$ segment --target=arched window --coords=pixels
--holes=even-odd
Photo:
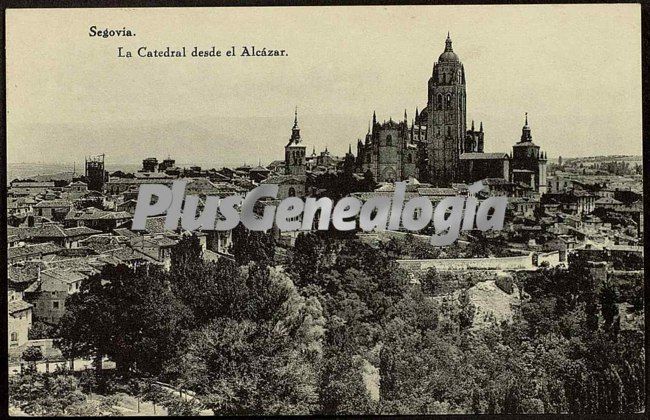
[[[462,106],[463,98],[460,94],[459,96],[458,101],[458,109],[461,110],[462,110]]]
[[[438,94],[437,99],[437,109],[440,110],[442,109],[442,105],[443,101],[442,96],[441,94]]]
[[[411,154],[408,154],[407,157],[407,163],[411,164],[413,159]]]
[[[387,135],[386,140],[386,145],[388,146],[392,146],[392,139],[391,135]]]
[[[12,332],[11,335],[11,341],[14,342],[18,341],[18,337],[16,332]]]
[[[448,125],[447,130],[447,136],[451,136],[451,129]]]
[[[294,197],[296,194],[295,188],[294,187],[290,187],[288,191],[288,196],[290,197]]]
[[[447,94],[446,103],[446,108],[451,108],[451,95],[449,94]]]

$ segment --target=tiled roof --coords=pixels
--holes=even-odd
[[[49,223],[36,227],[25,227],[11,228],[8,232],[9,235],[15,236],[21,240],[35,238],[56,238],[75,237],[85,235],[92,235],[102,232],[86,227],[78,227],[65,229],[59,224]]]
[[[18,198],[12,199],[8,199],[7,206],[8,208],[15,209],[22,208],[26,208],[36,203],[36,201],[28,197],[20,197]]]
[[[38,273],[40,264],[26,264],[23,266],[9,266],[7,271],[8,279],[15,283],[29,283],[34,281],[38,279]]]
[[[620,245],[610,245],[606,247],[606,248],[612,251],[634,252],[643,252],[643,246]]]
[[[393,191],[373,191],[371,192],[355,192],[349,195],[351,196],[360,199],[364,201],[368,201],[370,199],[380,197],[392,198],[394,193]],[[407,201],[413,198],[419,197],[420,195],[414,192],[406,192],[403,198]]]
[[[101,231],[90,228],[86,226],[81,226],[79,227],[74,227],[65,229],[64,232],[65,233],[67,237],[72,237],[88,235],[93,235],[102,233]]]
[[[52,254],[57,252],[61,250],[62,248],[52,243],[48,243],[36,244],[10,248],[7,250],[8,254],[8,259],[13,259],[21,257],[25,257],[34,256],[41,254]]]
[[[64,291],[68,291],[68,285],[82,280],[86,278],[86,276],[75,271],[58,269],[50,269],[41,272],[40,290],[45,292]]]
[[[162,233],[168,231],[165,227],[165,222],[166,216],[153,216],[155,217],[150,217],[146,219],[145,226],[145,230],[150,233]]]
[[[12,181],[10,185],[12,187],[40,187],[38,188],[47,187],[54,187],[55,183],[52,181],[44,181],[40,182],[30,181],[22,181],[18,180],[16,181]]]
[[[66,216],[66,220],[105,220],[128,219],[133,216],[127,212],[121,211],[115,212],[111,211],[107,211],[89,207],[88,209],[78,211],[74,210],[69,212]]]
[[[511,184],[509,181],[503,178],[487,178],[484,180],[484,184],[489,185],[500,185]]]
[[[139,236],[137,237],[132,237],[129,242],[130,246],[136,249],[139,249],[143,247],[158,247],[173,246],[178,242],[164,236],[160,237],[145,237]]]
[[[104,263],[102,262],[98,262],[98,257],[94,256],[90,257],[85,257],[69,258],[53,261],[47,264],[51,268],[70,271],[70,270],[89,275],[99,272]]]
[[[34,207],[37,208],[67,208],[71,207],[71,203],[66,200],[56,199],[54,200],[46,200],[38,202]]]
[[[150,262],[157,263],[156,259],[151,257],[144,253],[139,250],[135,250],[132,248],[125,247],[114,250],[110,252],[110,256],[111,256],[121,262],[128,262],[134,260],[145,260]]]
[[[15,299],[8,302],[8,314],[12,314],[17,312],[26,310],[32,307],[33,307],[33,305],[21,299]]]
[[[151,183],[159,183],[169,185],[171,185],[175,178],[169,177],[165,177],[163,178],[111,178],[107,184],[134,184],[132,185]]]
[[[264,167],[260,166],[256,166],[256,167],[250,169],[250,172],[270,172],[270,170]]]
[[[464,153],[460,155],[460,160],[480,160],[491,159],[489,160],[496,159],[508,159],[508,155],[505,153],[485,153],[467,152],[469,153]]]
[[[263,184],[304,184],[306,177],[302,177],[297,175],[276,175],[272,176],[261,182]]]
[[[418,193],[423,196],[455,196],[458,192],[452,188],[430,188],[424,187],[426,188],[418,188]]]
[[[119,237],[108,235],[95,235],[79,241],[79,245],[89,248],[99,253],[103,253],[107,251],[116,249],[124,246],[123,240],[120,240]]]
[[[132,231],[127,228],[115,228],[117,229],[113,229],[113,233],[119,236],[122,236],[128,238],[138,236],[138,234]]]
[[[7,236],[8,240],[13,241],[21,241],[32,237],[30,230],[23,228],[8,226],[7,229]]]

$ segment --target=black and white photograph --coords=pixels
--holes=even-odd
[[[643,164],[642,5],[630,4],[558,4],[224,7],[9,8],[5,10],[6,151],[7,377],[8,416],[480,415],[644,415],[646,409]]]

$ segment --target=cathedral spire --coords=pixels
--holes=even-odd
[[[352,154],[351,144],[349,144],[349,147],[348,154]]]
[[[372,125],[373,127],[375,126],[377,121],[376,118],[376,111],[373,111]]]
[[[472,122],[471,131],[475,131],[475,124],[473,119]]]
[[[408,120],[407,117],[407,111],[405,108],[404,117],[404,121],[406,124]]]
[[[445,42],[446,44],[445,48],[445,52],[453,52],[452,45],[452,39],[451,41],[449,30],[448,33],[447,38]]]
[[[482,132],[483,132],[483,124],[481,120],[480,124],[480,128],[479,131]]]

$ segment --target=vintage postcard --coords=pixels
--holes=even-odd
[[[6,9],[6,181],[8,327],[8,413],[13,416],[232,415],[632,414],[645,412],[644,252],[641,11],[639,4],[528,5]]]

